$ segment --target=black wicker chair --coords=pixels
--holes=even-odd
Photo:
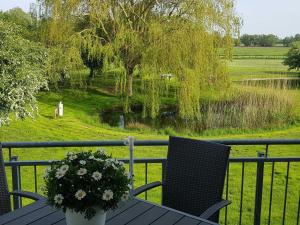
[[[163,182],[155,182],[139,187],[133,191],[133,195],[135,196],[140,194],[155,187],[162,185],[162,205],[213,221],[218,222],[220,209],[230,204],[231,202],[227,200],[222,200],[222,196],[226,171],[230,150],[229,146],[214,143],[210,142],[176,137],[170,137],[167,160]]]
[[[44,200],[46,199],[42,196],[35,193],[23,191],[18,190],[18,191],[9,192],[8,187],[5,170],[4,161],[3,157],[2,146],[0,142],[0,215],[2,215],[11,211],[11,206],[10,195],[22,197],[24,197],[35,200]]]

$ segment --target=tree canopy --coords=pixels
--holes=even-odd
[[[22,9],[17,7],[18,8],[13,8],[5,12],[0,12],[0,19],[6,22],[14,23],[23,29],[19,30],[20,34],[25,38],[33,41],[37,41],[38,37],[38,33],[36,21],[34,17],[29,13],[24,12]]]
[[[295,69],[298,70],[300,69],[300,41],[296,42],[294,42],[291,47],[287,54],[287,58],[284,60],[283,64],[289,66],[289,70]]]
[[[23,118],[30,115],[32,117],[37,110],[35,96],[40,89],[46,87],[47,84],[44,71],[46,58],[46,49],[40,45],[27,40],[22,37],[23,31],[21,27],[9,22],[6,22],[0,19],[0,81],[1,79],[0,88],[0,126],[8,122],[11,113],[14,113],[17,118]]]
[[[266,34],[259,35],[253,34],[255,35],[243,34],[240,39],[241,43],[245,46],[254,46],[267,47],[271,47],[275,45],[275,44],[279,42],[279,38],[276,36],[272,34],[264,35]]]
[[[300,34],[296,34],[296,35],[288,37],[283,38],[282,40],[282,44],[285,46],[291,46],[293,42],[295,42],[300,41]]]
[[[162,74],[170,74],[174,76],[179,113],[182,118],[196,118],[199,114],[200,90],[209,85],[226,85],[226,69],[225,60],[220,60],[218,48],[224,49],[226,58],[230,57],[233,43],[232,38],[238,31],[240,20],[235,14],[233,0],[141,0],[105,0],[101,1],[95,0],[74,0],[70,1],[56,0],[41,0],[40,2],[43,6],[44,18],[50,21],[48,25],[46,42],[51,46],[59,46],[65,56],[72,58],[67,60],[75,66],[82,62],[81,50],[85,49],[91,59],[104,59],[104,67],[113,65],[123,69],[118,82],[122,86],[118,89],[128,98],[133,95],[134,70],[138,70],[141,75],[143,88],[142,92],[145,109],[145,113],[153,117],[157,116],[164,87]]]

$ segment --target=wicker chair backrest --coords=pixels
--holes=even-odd
[[[169,142],[167,161],[163,183],[163,189],[162,204],[175,209],[198,216],[211,206],[216,203],[222,200],[222,196],[226,171],[230,150],[229,146],[214,143],[210,142],[190,139],[177,137],[170,137]],[[218,222],[218,212],[210,220]]]

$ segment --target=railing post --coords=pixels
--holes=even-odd
[[[258,162],[257,163],[256,183],[256,187],[255,204],[254,221],[254,225],[260,225],[261,215],[262,197],[263,191],[263,187],[264,169],[264,163],[263,161],[260,161]],[[258,153],[258,157],[262,158],[266,157],[264,153]]]
[[[133,191],[134,187],[134,137],[128,137],[129,153],[130,154],[129,157],[130,157],[129,162],[129,173],[131,180],[131,188]]]
[[[166,169],[166,160],[162,162],[162,183],[163,183],[165,179]]]
[[[266,143],[265,155],[266,159],[268,157],[269,147],[268,143],[267,145]]]
[[[11,169],[12,175],[12,189],[15,190],[20,190],[21,188],[20,173],[20,169],[18,165],[12,165]],[[13,196],[13,205],[14,209],[22,208],[21,207],[21,198],[17,196]],[[11,159],[12,162],[14,162],[18,160],[18,157],[16,156],[12,156]]]
[[[10,148],[8,148],[9,154],[9,161],[12,161],[12,149]]]
[[[297,219],[296,224],[299,225],[300,213],[300,189],[299,191],[299,197],[298,206]]]

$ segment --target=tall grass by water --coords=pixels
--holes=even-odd
[[[215,101],[209,101],[202,103],[200,118],[196,125],[196,129],[201,130],[229,128],[249,129],[268,128],[278,127],[283,125],[292,124],[295,119],[295,97],[286,84],[277,85],[271,83],[263,87],[252,85],[253,86],[245,85],[235,85],[221,97],[222,99]]]

